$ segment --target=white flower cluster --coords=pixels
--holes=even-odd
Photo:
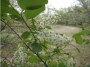
[[[38,33],[40,39],[44,41],[45,40],[50,42],[55,45],[60,45],[58,46],[62,45],[66,45],[73,40],[72,39],[72,38],[69,37],[63,34],[62,35],[60,34],[55,33],[53,30],[50,30],[45,28],[45,29],[40,32],[39,31],[39,35]]]
[[[45,27],[50,25],[58,21],[54,20],[56,19],[51,19],[49,18],[45,20],[45,17],[42,22],[35,23],[36,29],[42,28],[46,28]]]
[[[57,23],[57,21],[58,21],[56,16],[51,14],[51,15],[46,14],[48,15],[46,16],[45,17],[42,13],[42,19],[45,24],[49,24],[48,25]]]
[[[46,24],[43,22],[37,22],[39,23],[35,23],[36,29],[43,28],[45,28]]]
[[[19,50],[15,51],[13,58],[12,57],[11,62],[16,63],[22,63],[20,64],[24,63],[25,59],[27,56],[28,55],[23,52],[24,51],[22,46],[20,44],[18,45],[18,49]]]
[[[12,7],[20,13],[21,13],[22,10],[19,6],[17,2],[17,0],[9,0],[11,5],[12,5]],[[17,10],[17,8],[18,8],[18,9]]]
[[[74,63],[75,63],[73,59],[74,58],[70,58],[67,62],[67,67],[74,67]]]

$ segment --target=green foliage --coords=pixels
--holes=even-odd
[[[63,63],[65,62],[61,62],[60,64],[59,62],[59,67],[65,67],[67,66]]]
[[[47,60],[48,58],[48,56],[42,56],[41,55],[42,59]]]
[[[90,34],[90,30],[82,30],[82,31],[76,34],[77,35],[81,35]]]
[[[30,33],[31,32],[25,31],[27,32],[25,32],[20,36],[24,39],[27,39],[29,37]]]
[[[19,14],[14,10],[10,7],[1,6],[1,12],[4,13],[8,13],[19,16]]]
[[[10,4],[9,1],[10,0],[1,0],[1,6],[8,6]]]
[[[40,8],[49,2],[47,1],[49,0],[32,0],[34,1],[30,0],[26,0],[28,1],[24,0],[23,1],[21,0],[17,0],[19,5],[22,9],[28,10],[32,10]]]
[[[45,6],[43,6],[39,8],[34,10],[25,10],[25,12],[24,13],[27,19],[33,18],[43,11],[45,10]]]
[[[31,40],[22,40],[18,42],[22,43],[31,42],[29,41]]]
[[[82,44],[83,42],[83,40],[81,36],[77,35],[76,37],[75,35],[75,39],[78,44]]]
[[[2,62],[1,63],[1,67],[8,67],[8,65],[6,61]]]
[[[20,16],[14,15],[9,15],[11,18],[22,23],[26,22],[24,20],[24,18],[23,20]]]
[[[54,67],[58,64],[54,61],[50,61],[49,63],[49,67]]]
[[[28,61],[26,62],[34,63],[39,61],[39,60],[36,56],[32,56],[26,60]]]
[[[60,52],[59,48],[55,48],[53,52],[57,53],[61,53]]]
[[[90,44],[90,39],[83,39],[84,43],[88,45]]]
[[[53,29],[49,26],[46,26],[47,29]]]
[[[78,44],[82,44],[83,43],[83,39],[82,39],[81,35],[90,34],[90,30],[82,30],[82,31],[78,33],[73,35],[73,39],[74,37],[75,39]]]
[[[33,18],[43,11],[45,10],[45,4],[49,1],[47,0],[39,0],[35,1],[35,0],[34,1],[30,0],[26,1],[25,0],[21,1],[23,0],[18,0],[18,3],[20,7],[24,10],[25,9],[24,13],[27,19]]]
[[[31,46],[33,51],[37,53],[41,51],[42,50],[42,46],[38,43],[34,42]]]
[[[26,51],[24,52],[29,56],[36,56],[32,53],[34,52]]]
[[[19,13],[15,10],[13,10],[15,9],[11,7],[9,0],[2,0],[1,3],[1,16],[6,16],[8,12],[9,15],[16,15],[14,16],[19,17]]]

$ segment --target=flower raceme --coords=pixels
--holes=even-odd
[[[69,37],[64,34],[58,34],[53,31],[54,30],[50,30],[46,28],[44,29],[43,30],[38,32],[39,33],[38,36],[40,40],[44,41],[45,40],[51,42],[51,44],[58,45],[66,45],[73,40],[72,39],[72,38]]]
[[[73,58],[69,58],[67,62],[67,67],[74,67],[75,62],[74,62]]]
[[[24,51],[23,47],[22,47],[19,43],[18,48],[15,52],[13,58],[12,56],[11,62],[13,62],[14,64],[17,63],[15,64],[19,63],[23,64],[25,60],[25,59],[27,56],[26,52],[25,54]]]

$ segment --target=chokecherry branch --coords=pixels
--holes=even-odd
[[[31,48],[25,43],[24,43],[28,49],[34,53],[34,55],[35,53],[37,57],[44,63],[46,67],[48,67],[48,66],[44,60],[40,57],[38,53],[33,52]],[[6,24],[15,34],[19,37],[19,39],[23,40],[12,27],[2,19],[1,18],[2,23],[3,21],[5,25]]]

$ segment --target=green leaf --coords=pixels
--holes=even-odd
[[[60,64],[59,62],[59,67],[65,67],[67,66],[63,63],[65,62],[61,62]]]
[[[36,26],[35,25],[31,25],[32,30],[36,30]]]
[[[1,6],[8,6],[10,4],[9,1],[10,0],[1,0]]]
[[[82,31],[76,34],[75,34],[72,36],[73,38],[79,35],[90,34],[90,30],[82,30]]]
[[[51,44],[49,41],[44,40],[44,44],[46,45]]]
[[[53,29],[49,26],[46,26],[47,29]]]
[[[29,41],[31,40],[22,40],[18,42],[22,43],[31,42]]]
[[[47,46],[42,43],[41,42],[43,48],[44,47],[46,50],[47,48]]]
[[[20,15],[16,12],[16,11],[9,7],[3,6],[1,6],[1,14],[3,14],[7,13],[12,14],[18,16]]]
[[[20,17],[16,15],[10,15],[11,18],[17,21],[24,23],[24,20]]]
[[[35,42],[31,45],[33,51],[37,53],[41,51],[42,50],[42,46]]]
[[[26,51],[24,52],[28,55],[26,56],[35,56],[32,52],[28,51]]]
[[[42,44],[42,48],[43,46],[46,50],[47,49],[47,45],[50,44],[52,44],[48,41],[44,40],[44,42],[40,44]]]
[[[90,30],[82,30],[82,31],[78,33],[73,35],[72,37],[75,38],[75,39],[78,44],[82,44],[83,42],[83,40],[81,36],[79,35],[90,34]]]
[[[4,62],[1,62],[1,67],[8,67],[8,65],[6,61],[2,61]]]
[[[27,56],[31,56],[25,61],[28,62],[32,63],[39,62],[40,61],[34,53],[29,51],[25,51],[25,54],[26,52]]]
[[[65,62],[66,61],[65,58],[60,58],[59,61],[61,62]]]
[[[48,3],[48,0],[26,0],[28,1],[24,0],[17,0],[19,6],[23,9],[32,10],[40,8],[44,5]]]
[[[3,13],[2,14],[0,10],[0,14],[2,18],[6,18],[7,16],[7,14]]]
[[[53,52],[58,53],[60,53],[60,50],[57,48],[55,48]]]
[[[30,33],[31,32],[25,31],[27,32],[25,32],[20,36],[24,39],[27,39],[29,37]]]
[[[27,61],[27,62],[34,63],[38,61],[39,59],[35,56],[31,56]]]
[[[33,17],[32,20],[33,25],[36,21]]]
[[[75,34],[71,37],[75,38],[76,37],[81,35]]]
[[[33,18],[43,11],[45,10],[45,5],[43,6],[42,7],[35,10],[25,10],[25,12],[24,13],[26,18],[29,19]]]
[[[42,56],[41,55],[42,59],[47,60],[49,58],[46,56]]]
[[[83,40],[81,36],[77,35],[78,36],[75,36],[76,43],[78,44],[82,44],[83,42]]]
[[[21,18],[19,17],[14,19],[19,22],[24,23],[24,20]]]
[[[81,32],[77,33],[79,35],[90,34],[90,30],[82,30]]]
[[[58,64],[54,61],[52,61],[49,63],[49,67],[53,67],[57,65]]]
[[[38,36],[39,33],[35,31],[36,32],[32,32],[33,34],[37,34]]]

